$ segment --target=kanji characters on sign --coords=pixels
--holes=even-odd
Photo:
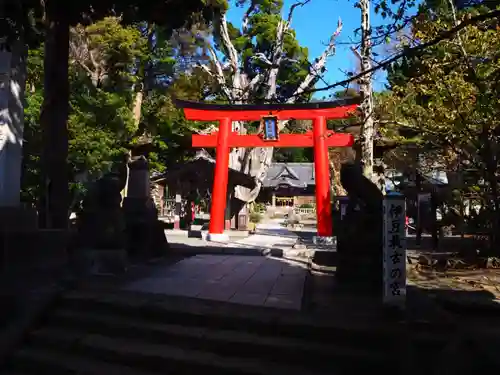
[[[388,197],[384,202],[384,213],[383,217],[384,221],[383,246],[384,280],[384,302],[399,305],[403,305],[406,293],[406,243],[405,220],[406,218],[404,197]]]

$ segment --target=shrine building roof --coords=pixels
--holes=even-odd
[[[313,163],[280,163],[272,163],[262,186],[275,188],[281,185],[286,185],[297,188],[305,188],[308,186],[315,185],[314,167]]]
[[[163,173],[152,176],[151,181],[162,185],[166,185],[174,189],[180,189],[185,192],[200,189],[212,189],[215,163],[214,159],[206,152],[200,151],[193,160],[181,163]],[[228,184],[231,186],[240,185],[252,189],[254,188],[256,184],[254,179],[250,176],[246,174],[230,168],[228,172]]]

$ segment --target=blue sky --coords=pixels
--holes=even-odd
[[[302,46],[307,46],[309,50],[309,60],[313,61],[315,57],[320,55],[324,49],[324,45],[336,28],[339,16],[343,23],[343,30],[338,40],[341,43],[348,43],[354,41],[359,41],[359,36],[355,37],[354,30],[360,26],[360,10],[353,6],[355,0],[311,0],[311,2],[302,7],[295,10],[292,25],[296,32],[298,40]],[[324,78],[327,83],[331,84],[346,78],[345,72],[355,70],[358,62],[350,49],[350,45],[339,44],[336,51],[336,55],[330,57],[327,66],[327,71]],[[241,19],[245,9],[236,7],[233,2],[228,13],[228,20],[237,26],[241,25]],[[382,71],[374,76],[374,90],[379,91],[384,89],[385,75]],[[381,16],[377,15],[372,11],[372,27],[389,22],[383,20]],[[289,7],[296,2],[293,0],[284,0],[285,4],[283,14],[287,16]],[[326,92],[317,94],[318,98],[329,93]],[[320,87],[324,83],[320,81],[316,87]]]

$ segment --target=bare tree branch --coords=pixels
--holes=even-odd
[[[229,89],[226,84],[226,90],[231,90],[230,100],[234,102],[235,101],[240,101],[239,94],[241,94],[243,88],[241,80],[241,75],[239,63],[238,51],[236,49],[230,38],[228,26],[226,16],[226,12],[224,12],[220,15],[219,22],[219,30],[229,63],[233,73],[232,78],[232,83]]]
[[[284,41],[286,35],[289,30],[291,23],[294,11],[297,7],[301,7],[308,3],[311,0],[307,0],[294,3],[290,8],[288,15],[287,20],[280,20],[277,27],[276,34],[276,42],[274,46],[271,58],[266,60],[270,62],[271,67],[267,75],[267,87],[266,100],[272,100],[276,97],[277,85],[277,78],[283,57]]]
[[[294,93],[287,101],[287,103],[293,103],[296,99],[296,97],[306,92],[308,88],[312,85],[319,76],[321,72],[325,66],[328,57],[334,54],[335,50],[335,42],[337,38],[340,34],[342,30],[343,24],[340,18],[339,18],[336,31],[332,35],[329,42],[324,51],[315,61],[311,66],[309,70],[309,73],[304,80],[299,86]]]
[[[254,90],[254,89],[263,79],[264,78],[262,74],[258,73],[247,85],[247,89],[245,90],[247,94],[247,95]]]
[[[70,48],[71,54],[73,58],[71,59],[73,63],[77,63],[79,65],[92,77],[95,73],[86,65],[82,59],[78,58],[80,54],[79,51],[78,47],[76,46],[74,42],[70,42],[69,47],[70,45]]]
[[[500,10],[494,10],[481,15],[469,18],[461,22],[457,25],[440,33],[437,37],[430,41],[414,47],[410,47],[392,57],[378,63],[370,69],[355,75],[347,79],[316,89],[310,89],[302,93],[310,93],[330,90],[335,87],[344,86],[351,82],[356,81],[365,75],[370,74],[383,68],[406,56],[413,56],[413,55],[435,45],[444,40],[452,38],[459,31],[470,25],[474,25],[480,22],[495,18],[500,16]],[[293,95],[301,95],[301,93]]]
[[[229,88],[226,81],[222,65],[216,54],[216,53],[212,46],[208,45],[207,49],[210,55],[210,59],[212,66],[212,71],[207,67],[203,65],[200,65],[204,70],[208,72],[211,76],[215,78],[217,82],[227,99],[231,101],[234,100],[233,93]]]
[[[214,73],[212,71],[207,65],[202,64],[198,63],[200,64],[196,65],[207,73],[212,77],[214,77]]]
[[[373,97],[372,74],[365,74],[359,81],[359,90],[361,99],[360,112],[362,119],[362,125],[359,139],[361,147],[360,154],[360,159],[364,176],[376,183],[378,179],[374,172],[374,143],[376,134],[373,115],[374,107]],[[359,5],[361,16],[361,40],[359,56],[361,72],[366,72],[372,68],[372,57],[371,26],[370,14],[371,0],[360,0]],[[384,189],[380,189],[384,193]]]
[[[70,29],[70,40],[69,44],[70,52],[70,57],[73,63],[76,63],[85,70],[91,80],[94,87],[97,87],[102,80],[106,78],[107,74],[106,65],[101,55],[99,56],[99,49],[92,49],[84,29],[78,26]]]
[[[304,0],[306,1],[298,2],[296,3],[291,6],[289,11],[286,23],[288,24],[288,26],[291,24],[294,10],[298,7],[300,6],[301,7],[305,5],[311,1],[312,0]]]
[[[245,13],[243,17],[242,24],[242,29],[244,33],[248,31],[248,28],[249,18],[251,14],[256,8],[256,6],[253,0],[252,0],[250,5]]]
[[[353,53],[357,59],[358,59],[360,63],[362,62],[362,58],[360,53],[355,47],[351,46],[350,48]]]
[[[220,32],[224,46],[227,52],[229,61],[234,72],[237,72],[239,69],[239,63],[238,54],[230,38],[227,22],[226,15],[226,11],[221,14],[219,21],[220,23]]]
[[[269,66],[271,66],[273,65],[272,61],[271,61],[264,55],[265,54],[260,52],[258,53],[257,53],[250,58],[253,60],[258,60]]]

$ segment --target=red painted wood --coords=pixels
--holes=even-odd
[[[231,131],[231,123],[230,119],[226,118],[219,121],[219,135],[217,139],[216,150],[216,158],[214,178],[210,215],[209,233],[214,234],[221,234],[224,232],[225,218],[225,211],[227,196],[228,175],[229,163],[229,147],[228,142]]]
[[[263,110],[250,110],[246,111],[226,109],[228,110],[206,110],[200,109],[184,108],[184,112],[186,119],[196,121],[217,121],[225,118],[229,118],[233,121],[253,121],[260,120],[262,116],[267,116],[271,115],[276,116],[278,120],[287,120],[291,119],[304,120],[309,120],[318,117],[324,117],[327,119],[339,119],[348,117],[353,114],[358,107],[357,103],[352,105],[342,106],[333,108],[313,109],[309,110],[299,109],[288,109],[275,111]]]
[[[219,131],[209,135],[192,135],[192,146],[199,148],[216,148],[216,160],[209,231],[212,234],[223,233],[225,221],[224,214],[228,181],[229,151],[230,147],[313,147],[316,184],[316,196],[318,227],[318,236],[332,237],[332,226],[328,153],[328,147],[351,147],[354,143],[354,135],[329,131],[326,127],[326,120],[346,118],[355,113],[359,104],[351,104],[330,108],[290,108],[285,106],[278,109],[274,108],[235,108],[207,107],[202,109],[198,103],[198,108],[183,107],[186,119],[194,121],[219,121]],[[278,141],[265,141],[261,135],[241,135],[231,131],[231,121],[256,121],[269,115],[276,116],[278,120],[287,120],[291,119],[304,120],[313,119],[313,131],[305,134],[281,134]]]
[[[316,198],[317,228],[318,237],[331,237],[333,229],[332,226],[331,202],[330,187],[330,180],[328,156],[328,146],[326,141],[330,138],[324,138],[327,133],[326,120],[324,117],[313,118],[314,153],[315,180]]]
[[[264,141],[261,135],[240,135],[236,133],[229,134],[228,147],[279,147],[283,148],[298,147],[314,147],[313,137],[313,133],[309,132],[304,134],[280,134],[278,141]],[[336,133],[328,130],[325,134],[325,143],[326,147],[351,147],[354,143],[354,138],[352,134],[342,133]],[[217,142],[218,132],[208,135],[202,135],[196,134],[192,135],[192,146],[196,148],[212,148],[217,147]]]

